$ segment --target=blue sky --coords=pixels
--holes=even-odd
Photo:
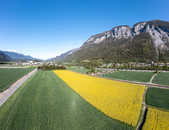
[[[44,59],[53,57],[71,49],[79,47],[92,35],[98,33],[109,30],[114,26],[121,25],[126,25],[126,24],[131,26],[137,22],[158,19],[169,21],[169,0],[0,0],[0,50],[6,50],[15,51],[34,56],[35,57]]]

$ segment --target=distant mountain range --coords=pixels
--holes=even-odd
[[[1,63],[3,61],[25,61],[36,60],[40,60],[36,58],[33,58],[33,57],[18,53],[14,52],[6,51],[0,51],[0,59]]]
[[[0,52],[0,62],[5,61],[9,61],[10,59],[10,57],[6,55],[1,51]]]
[[[154,21],[141,22],[137,23],[132,27],[125,25],[114,27],[111,30],[91,36],[79,49],[72,50],[65,53],[57,57],[53,60],[58,61],[74,61],[79,62],[83,60],[89,59],[102,59],[107,62],[130,62],[128,61],[135,62],[149,62],[153,60],[154,61],[169,61],[169,23],[168,21],[156,20],[152,20]]]

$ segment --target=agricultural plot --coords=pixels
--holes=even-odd
[[[134,127],[135,127],[139,118],[140,113],[141,109],[142,99],[145,87],[140,85],[133,84],[120,82],[109,80],[102,78],[98,78],[85,75],[65,70],[56,70],[55,73],[64,81],[76,92],[88,102],[104,113],[111,118],[119,120],[128,124],[130,124]]]
[[[38,71],[35,75],[26,81],[23,86],[20,87],[16,92],[0,109],[0,130],[128,130],[133,129],[133,127],[117,120],[112,119],[108,117],[101,112],[96,109],[91,105],[84,100],[76,93],[51,71]]]
[[[152,129],[159,130],[169,130],[169,122],[168,124],[169,116],[169,89],[152,88],[148,88],[146,95],[146,103],[148,106],[148,111],[146,117],[145,123],[143,127],[143,130],[154,130]]]
[[[0,92],[4,91],[6,89],[16,81],[20,78],[33,70],[33,68],[0,68]]]
[[[86,74],[89,70],[81,66],[70,66],[72,67],[68,67],[67,69],[72,71]]]
[[[146,96],[146,104],[156,107],[160,108],[167,109],[169,110],[169,89],[165,89],[153,88],[148,88]]]
[[[169,87],[169,72],[161,72],[154,78],[153,83],[164,85],[168,85]]]
[[[143,127],[143,130],[169,130],[169,111],[167,112],[168,111],[163,111],[153,108],[149,107],[148,110],[146,119],[145,123]]]
[[[132,81],[143,82],[149,82],[151,78],[154,73],[152,72],[141,72],[127,71],[120,71],[116,72],[107,74],[104,74],[103,77],[105,77],[119,79]]]

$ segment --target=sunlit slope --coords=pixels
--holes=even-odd
[[[135,126],[136,126],[139,116],[141,109],[142,99],[145,87],[139,85],[120,82],[99,78],[89,76],[65,70],[56,70],[55,73],[61,78],[75,91],[91,104],[95,106],[98,109],[103,112],[107,115],[113,118]]]
[[[149,106],[148,111],[145,123],[143,127],[143,130],[169,130],[169,111],[167,112],[160,110],[152,108],[150,108]]]

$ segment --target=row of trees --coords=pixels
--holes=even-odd
[[[103,59],[93,59],[91,60],[84,60],[80,62],[80,65],[83,66],[89,70],[88,73],[92,73],[95,72],[95,68],[100,67],[103,63]]]
[[[43,66],[39,66],[38,69],[41,70],[62,70],[66,69],[66,67],[62,65],[41,65]]]
[[[104,60],[103,59],[99,59],[95,58],[95,59],[88,60],[84,60],[80,62],[80,65],[85,67],[85,68],[89,69],[89,72],[95,72],[95,68],[100,67],[108,68],[117,69],[128,69],[143,70],[157,70],[155,71],[162,70],[169,71],[169,67],[167,63],[166,63],[162,65],[161,65],[158,63],[144,64],[144,63],[141,65],[138,64],[133,62],[132,64],[131,62],[125,63],[120,63],[104,64]]]

